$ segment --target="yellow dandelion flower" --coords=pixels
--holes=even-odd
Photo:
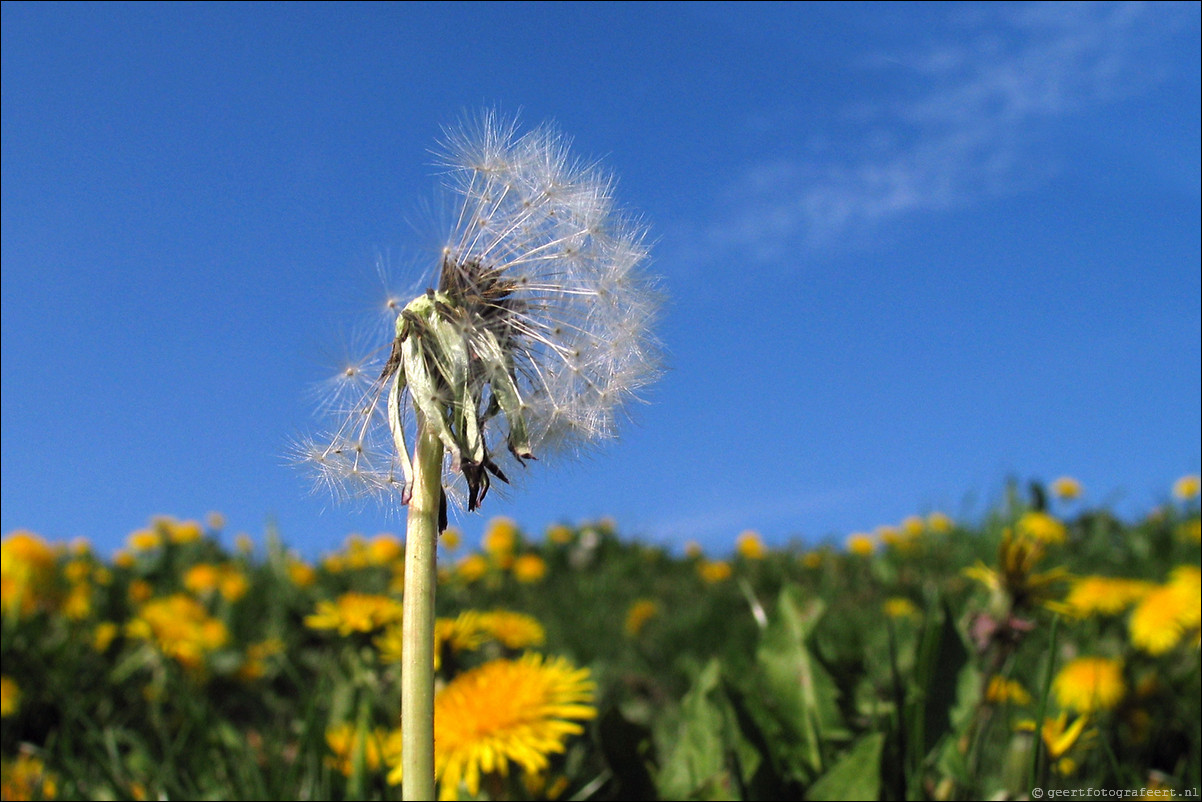
[[[864,533],[853,533],[847,537],[845,544],[846,548],[849,553],[864,557],[871,556],[876,548],[876,541],[871,535]]]
[[[561,524],[556,524],[551,526],[547,529],[546,536],[549,541],[558,545],[565,545],[571,543],[573,539],[573,530],[568,526]]]
[[[738,535],[736,542],[736,551],[738,555],[748,560],[760,560],[764,558],[766,554],[766,548],[759,533],[752,530],[746,530]]]
[[[235,548],[240,555],[249,555],[253,553],[255,548],[255,544],[254,540],[249,534],[243,533],[238,533],[235,537]]]
[[[526,614],[502,610],[495,610],[481,615],[478,626],[485,635],[513,651],[541,645],[545,642],[545,630],[538,620]]]
[[[127,588],[127,596],[130,601],[135,604],[140,604],[150,599],[154,594],[154,588],[149,581],[142,579],[135,579],[130,582]]]
[[[343,723],[326,730],[325,739],[331,753],[326,760],[326,764],[348,777],[352,775],[355,763],[362,752],[362,767],[369,772],[376,772],[384,760],[388,735],[383,729],[378,727],[368,732],[363,732],[353,724]]]
[[[1062,712],[1056,719],[1046,718],[1039,731],[1050,762],[1060,764],[1073,749],[1084,750],[1092,745],[1098,734],[1096,729],[1086,730],[1089,718],[1085,715],[1078,716],[1070,722],[1068,712]],[[1035,732],[1035,721],[1027,720],[1019,723],[1017,728],[1021,731]],[[1071,768],[1075,768],[1075,760],[1068,764],[1059,765],[1058,769],[1062,774],[1071,773]]]
[[[490,637],[484,619],[484,614],[478,611],[465,611],[453,619],[438,619],[435,624],[435,670],[441,668],[441,658],[444,652],[449,651],[452,655],[479,649]]]
[[[912,538],[922,535],[926,528],[926,524],[920,516],[914,515],[906,517],[901,523],[901,529],[904,534]]]
[[[1052,494],[1058,498],[1067,501],[1077,499],[1082,495],[1083,489],[1081,483],[1073,477],[1065,476],[1061,476],[1053,481],[1050,486]]]
[[[686,542],[684,548],[685,556],[690,559],[696,559],[703,556],[703,548],[697,541],[691,540]]]
[[[531,584],[541,581],[547,573],[547,564],[539,555],[527,553],[515,559],[511,569],[516,580],[525,584]]]
[[[986,692],[987,700],[996,704],[1024,706],[1031,704],[1032,700],[1030,695],[1020,682],[995,674],[991,679]]]
[[[58,777],[46,769],[41,759],[25,751],[21,751],[14,759],[4,758],[0,759],[0,799],[14,802],[38,799],[54,799],[57,794]]]
[[[440,618],[435,621],[435,636],[436,652],[441,651],[444,645],[456,653],[477,650],[488,638],[483,621],[484,612],[469,610],[460,613],[456,618]]]
[[[126,569],[133,567],[136,561],[132,554],[122,548],[114,553],[112,562],[116,567]]]
[[[1168,652],[1199,628],[1199,612],[1202,601],[1199,578],[1199,569],[1195,566],[1180,566],[1171,573],[1169,582],[1148,592],[1133,611],[1128,623],[1130,637],[1134,646],[1149,654],[1158,655]]]
[[[440,691],[435,700],[435,764],[440,800],[456,800],[463,789],[471,797],[478,796],[483,775],[508,776],[512,764],[527,774],[541,774],[549,768],[549,755],[564,752],[568,737],[584,732],[579,722],[597,716],[593,703],[595,687],[587,669],[577,669],[562,658],[548,659],[532,652],[517,660],[496,660],[459,675]],[[402,770],[398,764],[389,775],[389,782],[399,784]]]
[[[249,644],[246,648],[242,665],[238,669],[237,675],[239,679],[248,682],[261,678],[266,674],[269,661],[274,657],[284,652],[285,646],[282,640],[278,638],[270,638]]]
[[[61,613],[72,621],[81,621],[91,616],[93,605],[93,594],[91,584],[85,581],[76,583],[71,586],[61,604]]]
[[[120,631],[119,625],[111,621],[104,621],[97,624],[93,631],[92,642],[92,646],[94,650],[100,653],[104,653],[109,647]]]
[[[18,683],[7,675],[0,675],[0,718],[6,718],[12,716],[19,708],[21,697],[21,692]]]
[[[1004,532],[999,545],[997,568],[989,567],[980,562],[963,571],[964,575],[979,581],[996,594],[1005,594],[1015,608],[1047,603],[1054,595],[1052,586],[1065,580],[1069,574],[1061,566],[1045,572],[1035,572],[1036,568],[1046,554],[1046,548],[1043,541],[1017,536],[1009,529]]]
[[[1190,590],[1196,590],[1202,587],[1202,567],[1195,565],[1182,564],[1175,567],[1170,573],[1170,584],[1177,585]]]
[[[933,532],[943,534],[951,531],[954,527],[954,522],[951,517],[944,513],[939,511],[931,512],[927,517],[926,522],[927,527]]]
[[[323,600],[318,602],[316,612],[306,617],[304,623],[308,628],[322,630],[337,630],[340,635],[347,636],[355,632],[370,633],[402,620],[402,604],[389,596],[353,592],[347,592],[333,601]]]
[[[803,555],[802,559],[802,563],[805,568],[812,569],[817,569],[822,567],[824,557],[822,551],[810,551]]]
[[[54,573],[58,558],[55,549],[34,533],[19,529],[5,538],[0,546],[0,608],[6,616],[12,609],[22,616],[29,615],[40,609],[52,607],[57,597],[53,585]]]
[[[1054,679],[1052,689],[1057,701],[1062,708],[1082,714],[1086,714],[1113,709],[1121,701],[1127,690],[1122,674],[1123,664],[1118,660],[1101,657],[1081,657],[1073,660],[1062,668]]]
[[[448,651],[453,654],[479,649],[491,636],[486,627],[485,614],[478,611],[465,611],[455,618],[436,618],[434,629],[434,667],[436,671],[441,668],[443,654]],[[381,662],[390,663],[401,663],[403,655],[403,632],[400,624],[393,624],[386,628],[383,633],[374,640]]]
[[[497,516],[490,520],[484,533],[482,543],[484,551],[495,558],[507,557],[513,552],[517,542],[518,528],[516,523],[509,518]]]
[[[92,565],[87,559],[72,559],[63,566],[63,576],[71,583],[76,583],[87,580],[92,575]]]
[[[371,564],[382,566],[388,566],[403,560],[404,550],[402,541],[395,535],[388,533],[380,533],[370,540],[367,545],[368,558]]]
[[[382,632],[373,639],[373,644],[377,650],[379,662],[387,664],[398,664],[403,662],[404,647],[403,630],[401,624],[393,624],[384,628]],[[436,619],[435,630],[434,670],[439,670],[441,663],[441,652],[439,636],[440,626],[450,619]]]
[[[641,599],[634,602],[629,608],[625,617],[624,628],[627,635],[631,637],[637,637],[648,622],[659,614],[660,608],[657,602],[647,599]]]
[[[129,534],[127,538],[127,545],[132,552],[141,552],[150,551],[156,549],[162,545],[162,535],[155,529],[142,529]]]
[[[462,542],[462,534],[459,529],[453,527],[449,527],[443,531],[439,537],[439,544],[445,551],[452,552],[459,548]]]
[[[316,570],[310,565],[302,560],[294,558],[289,558],[286,564],[286,568],[290,581],[298,587],[309,587],[315,583],[317,576]]]
[[[1172,491],[1174,497],[1181,501],[1187,501],[1198,496],[1202,488],[1202,478],[1196,475],[1188,475],[1180,477],[1174,484]]]
[[[221,513],[216,511],[210,511],[206,516],[206,523],[210,530],[220,530],[224,529],[226,522],[225,516]]]
[[[455,572],[458,578],[467,583],[473,583],[484,577],[489,572],[489,565],[486,558],[478,554],[470,554],[461,559],[457,565]]]
[[[342,552],[335,556],[343,563],[343,570],[360,570],[372,566],[372,561],[368,541],[363,535],[356,533],[351,533],[345,539]]]
[[[698,565],[698,573],[705,582],[712,584],[720,583],[729,579],[732,574],[732,569],[729,563],[722,561],[704,561]]]
[[[916,618],[920,615],[918,609],[910,599],[903,597],[891,597],[884,602],[882,606],[882,610],[887,617],[895,619],[906,618]]]
[[[172,522],[166,527],[169,540],[173,543],[182,545],[196,542],[202,539],[204,535],[204,529],[200,522],[195,520]],[[219,522],[213,529],[220,529],[224,521],[219,514],[210,513],[210,518],[216,518]]]
[[[878,542],[900,554],[908,554],[914,551],[919,541],[920,534],[915,534],[905,528],[890,526],[882,526],[875,529],[875,535]]]
[[[230,636],[223,622],[211,617],[203,606],[192,597],[182,594],[175,594],[165,598],[148,601],[125,627],[126,634],[130,637],[150,641],[166,656],[191,669],[201,668],[207,654],[224,646]]]
[[[224,566],[219,586],[219,592],[225,600],[233,602],[243,597],[249,589],[249,580],[243,572],[234,566]]]
[[[889,547],[894,548],[900,547],[906,544],[907,539],[902,530],[897,527],[890,525],[881,525],[875,528],[874,533],[877,542]]]
[[[1132,579],[1097,576],[1086,576],[1073,579],[1069,593],[1064,602],[1068,614],[1081,618],[1093,615],[1117,615],[1145,596],[1153,587],[1152,583]]]
[[[209,563],[199,563],[192,566],[185,572],[182,580],[185,588],[195,594],[202,595],[215,592],[219,585],[221,575],[217,566]]]
[[[1066,538],[1066,529],[1063,523],[1053,516],[1045,512],[1039,511],[1029,511],[1021,515],[1015,526],[1016,532],[1021,536],[1029,538],[1045,544],[1056,544],[1063,543]]]

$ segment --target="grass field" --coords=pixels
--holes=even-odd
[[[1080,503],[1074,481],[1007,489],[1005,501],[980,520],[960,521],[935,512],[825,544],[767,548],[754,532],[732,533],[728,553],[676,555],[628,536],[611,520],[530,532],[505,519],[492,519],[480,545],[462,544],[453,528],[443,535],[437,603],[436,760],[442,797],[465,799],[1019,799],[1065,791],[1196,798],[1202,775],[1199,650],[1200,572],[1198,478],[1184,476],[1143,518],[1128,521]],[[53,544],[30,532],[8,532],[3,541],[2,748],[4,799],[399,799],[399,684],[403,543],[397,536],[351,537],[314,564],[288,551],[285,532],[223,548],[219,515],[206,522],[156,519],[116,555],[100,556],[85,542]]]

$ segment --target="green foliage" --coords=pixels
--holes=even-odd
[[[1200,677],[1196,619],[1182,618],[1166,648],[1156,653],[1136,644],[1133,601],[1112,613],[1083,613],[1071,604],[1075,578],[1140,579],[1143,596],[1198,572],[1197,501],[1170,505],[1129,524],[1099,510],[1057,510],[1065,541],[1033,545],[1013,533],[1030,507],[1015,496],[975,526],[893,528],[866,556],[826,545],[679,556],[620,535],[608,522],[561,528],[538,539],[519,531],[464,558],[445,552],[437,597],[439,618],[504,609],[531,617],[546,632],[543,643],[443,651],[456,672],[530,647],[589,669],[598,715],[561,752],[549,752],[545,775],[485,778],[480,798],[673,799],[896,799],[1017,798],[1038,787],[1189,788],[1200,784]],[[263,553],[224,548],[216,528],[197,535],[184,523],[163,520],[120,556],[104,560],[84,548],[57,548],[21,532],[6,537],[2,645],[5,711],[0,732],[4,798],[399,799],[382,736],[397,726],[400,664],[387,658],[383,625],[343,633],[313,624],[318,609],[349,592],[400,600],[400,541],[355,539],[310,565],[271,536]],[[1081,657],[1114,667],[1115,698],[1080,711]],[[160,630],[147,629],[153,603],[176,599]]]

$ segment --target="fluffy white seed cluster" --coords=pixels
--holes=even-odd
[[[426,294],[395,308],[396,320],[371,357],[348,367],[325,385],[324,411],[336,420],[331,431],[299,444],[299,454],[338,499],[382,496],[407,502],[411,462],[406,450],[420,421],[433,426],[447,448],[444,486],[467,485],[468,507],[473,509],[487,492],[490,474],[504,482],[515,464],[579,449],[612,436],[626,407],[659,372],[660,351],[651,330],[658,313],[658,294],[641,268],[647,258],[645,226],[613,203],[613,179],[595,164],[578,161],[569,154],[569,140],[548,124],[522,134],[514,121],[487,113],[446,133],[440,158],[453,199],[454,219]]]

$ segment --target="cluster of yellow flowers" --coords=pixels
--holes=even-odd
[[[541,624],[531,616],[507,610],[497,609],[489,611],[468,610],[453,618],[438,618],[435,623],[435,670],[442,668],[444,655],[453,657],[487,648],[491,645],[513,653],[544,645],[545,631]],[[401,627],[396,623],[385,628],[374,642],[379,651],[380,661],[387,663],[401,663],[403,646]]]
[[[878,526],[871,532],[854,532],[846,537],[844,544],[845,550],[850,554],[862,557],[869,557],[882,547],[904,555],[913,553],[920,545],[925,535],[944,535],[954,530],[955,524],[951,517],[940,511],[934,511],[925,516],[913,515],[907,516],[898,524],[883,524]]]
[[[327,555],[322,562],[323,568],[332,573],[338,573],[356,571],[374,567],[380,567],[394,569],[398,564],[403,565],[404,549],[403,543],[399,537],[390,533],[380,533],[369,539],[357,534],[348,536],[341,551]]]
[[[527,781],[540,782],[549,767],[549,756],[565,750],[568,738],[583,731],[579,722],[595,717],[594,686],[586,669],[578,669],[561,658],[548,658],[531,650],[545,644],[545,630],[535,617],[507,610],[467,610],[452,618],[438,618],[435,623],[435,670],[451,676],[444,678],[435,699],[435,761],[441,799],[457,799],[462,792],[475,798],[485,775],[507,775],[514,766]],[[314,612],[305,618],[305,627],[346,637],[370,637],[371,651],[355,651],[360,656],[368,654],[382,666],[399,666],[402,656],[402,605],[395,595],[348,591],[331,600],[317,600]],[[326,731],[330,766],[349,777],[355,772],[386,773],[389,784],[401,784],[401,728],[337,722]],[[519,583],[539,580],[546,566],[535,553],[518,554],[522,539],[514,522],[501,518],[491,521],[482,544],[485,571],[509,571]],[[330,555],[322,565],[341,571],[390,565],[393,558],[377,541],[349,542],[347,551],[356,556]],[[523,558],[539,559],[539,571],[523,566]]]
[[[1198,649],[1202,600],[1202,571],[1195,565],[1182,565],[1173,569],[1167,582],[1153,587],[1141,598],[1132,611],[1129,623],[1131,641],[1138,648],[1152,655],[1164,654],[1182,643]]]
[[[7,757],[0,759],[0,799],[15,802],[19,800],[52,799],[57,797],[59,780],[58,776],[47,769],[42,759],[29,751],[23,750],[12,761]]]
[[[224,674],[249,683],[264,677],[284,648],[278,637],[236,644],[227,625],[232,608],[252,587],[245,560],[208,561],[203,557],[214,553],[207,536],[225,523],[219,514],[209,514],[206,527],[199,521],[160,516],[126,538],[126,544],[107,563],[96,555],[84,539],[65,545],[52,545],[33,533],[18,531],[3,540],[3,572],[0,596],[4,615],[25,619],[38,615],[56,616],[72,625],[71,635],[103,655],[117,642],[136,648],[134,664],[149,668],[165,661],[180,665],[189,679],[202,683],[209,678],[211,661],[220,654]],[[6,716],[13,712],[21,691],[5,677]],[[157,678],[144,690],[148,698],[158,692],[152,684],[161,681],[161,675],[151,673]],[[124,595],[113,594],[112,586],[124,585]],[[248,555],[254,546],[239,549]]]
[[[549,755],[564,751],[568,737],[583,732],[579,722],[596,716],[588,670],[576,668],[562,658],[549,658],[526,650],[544,644],[544,628],[531,616],[504,610],[462,612],[457,618],[438,618],[435,627],[435,669],[445,671],[448,656],[458,658],[467,652],[492,651],[503,654],[455,675],[442,685],[435,699],[435,761],[441,799],[457,799],[462,789],[475,798],[484,774],[507,775],[511,763],[530,777],[541,777],[549,766]],[[305,619],[308,628],[337,631],[342,636],[372,632],[380,663],[400,663],[403,646],[400,623],[400,603],[391,597],[348,593],[331,602],[318,602],[318,612]],[[357,755],[369,773],[389,768],[388,783],[401,784],[401,729],[377,727],[367,731],[348,722],[333,725],[326,734],[331,766],[351,777]]]
[[[5,617],[14,613],[20,616],[28,616],[39,610],[52,608],[57,604],[58,596],[53,579],[57,566],[59,551],[51,547],[35,534],[25,531],[18,531],[5,538],[0,548],[0,609]]]
[[[462,673],[440,689],[434,701],[435,739],[435,769],[438,779],[440,800],[457,800],[464,791],[470,799],[478,797],[483,779],[489,775],[507,776],[512,765],[520,770],[528,784],[537,786],[545,783],[551,755],[563,752],[568,738],[584,732],[580,722],[596,717],[594,702],[595,686],[586,669],[576,668],[562,658],[548,658],[532,652],[516,659],[495,659]],[[325,738],[331,754],[328,765],[349,777],[356,771],[355,760],[362,760],[362,769],[372,774],[388,769],[387,782],[398,787],[402,783],[401,728],[374,727],[370,729],[343,722],[328,729]]]
[[[110,563],[97,557],[85,541],[56,546],[29,532],[13,532],[3,540],[0,609],[5,619],[33,627],[52,619],[97,660],[119,662],[151,678],[173,671],[195,684],[216,676],[262,689],[285,670],[297,639],[278,637],[275,629],[236,626],[264,596],[254,584],[268,573],[289,598],[291,621],[304,617],[305,641],[333,645],[361,661],[367,676],[395,677],[400,662],[404,545],[396,535],[349,536],[342,549],[312,564],[293,553],[275,552],[268,564],[256,568],[248,538],[228,557],[206,540],[221,519],[212,515],[206,523],[161,517],[133,533]],[[984,532],[998,540],[997,555],[954,575],[957,591],[978,581],[989,597],[983,613],[968,628],[981,655],[1009,638],[1012,646],[1054,613],[1064,616],[1066,639],[1049,658],[1061,663],[1044,701],[1007,672],[1022,664],[1015,648],[982,679],[982,704],[1014,712],[1005,733],[1040,743],[1057,773],[1071,775],[1108,726],[1120,720],[1126,732],[1138,732],[1157,681],[1167,684],[1170,667],[1195,660],[1202,638],[1202,569],[1197,565],[1199,478],[1187,475],[1171,487],[1173,502],[1125,535],[1151,555],[1128,575],[1070,574],[1074,549],[1094,536],[1087,526],[1063,513],[1084,491],[1070,476],[1051,483],[1051,503],[1020,512]],[[436,757],[442,798],[480,794],[486,777],[520,773],[537,787],[548,782],[550,762],[596,713],[589,671],[538,653],[548,638],[538,618],[505,609],[470,609],[435,622],[436,668],[442,676],[436,701]],[[529,586],[546,581],[551,566],[579,567],[606,555],[612,523],[549,527],[541,544],[532,544],[509,518],[490,520],[478,549],[439,574],[455,593],[503,591],[510,598],[530,598]],[[803,551],[791,566],[809,581],[849,575],[869,579],[915,572],[923,555],[936,558],[957,524],[938,511],[849,536],[845,542]],[[341,709],[326,734],[332,768],[349,775],[366,769],[399,784],[399,729],[344,721]],[[729,559],[709,559],[695,543],[688,548],[690,581],[724,594],[721,583],[770,574],[782,561],[755,530],[737,534]],[[914,631],[927,608],[918,584],[875,587],[870,612],[894,632]],[[57,779],[30,753],[4,757],[5,798],[55,795]],[[625,635],[650,645],[673,620],[667,599],[650,594],[623,603]],[[0,679],[0,716],[9,724],[35,708],[37,691],[10,661]],[[449,528],[439,543],[444,555],[458,551],[462,534]],[[1046,702],[1051,704],[1043,721],[1018,720]]]
[[[442,577],[470,585],[484,580],[494,584],[501,582],[507,573],[521,584],[536,584],[544,579],[548,570],[546,559],[533,551],[525,550],[525,542],[516,523],[506,517],[494,517],[489,522],[482,537],[482,551],[469,554],[460,559],[452,572]],[[571,530],[562,526],[552,526],[547,533],[547,541],[559,545],[571,542]],[[458,531],[450,529],[441,536],[445,548],[448,533],[457,546]]]
[[[920,544],[924,535],[941,535],[952,531],[955,525],[952,519],[944,513],[937,511],[923,517],[915,515],[908,516],[898,525],[880,525],[872,533],[855,532],[847,536],[844,542],[844,550],[855,557],[869,558],[882,547],[894,550],[901,554],[912,553]],[[697,575],[707,584],[718,584],[728,580],[735,574],[735,567],[727,560],[707,558],[700,544],[695,541],[687,541],[684,549],[686,557],[696,562]],[[736,559],[751,563],[764,560],[770,552],[760,533],[754,530],[744,530],[735,537],[734,554]],[[818,570],[832,554],[831,547],[821,547],[801,554],[802,567],[812,570]]]
[[[1070,623],[1093,619],[1108,632],[1116,633],[1109,623],[1125,616],[1125,643],[1112,637],[1097,642],[1111,651],[1110,655],[1084,654],[1069,660],[1056,674],[1051,684],[1052,699],[1060,712],[1046,718],[1038,728],[1032,720],[1021,721],[1018,728],[1038,732],[1050,763],[1061,776],[1076,772],[1080,759],[1098,740],[1101,717],[1121,711],[1128,732],[1137,734],[1148,728],[1144,699],[1158,684],[1158,669],[1146,656],[1161,657],[1179,649],[1197,652],[1200,644],[1200,612],[1202,608],[1202,571],[1196,563],[1173,566],[1164,582],[1132,577],[1092,575],[1072,576],[1062,567],[1040,568],[1048,554],[1069,541],[1069,531],[1063,522],[1043,509],[1023,512],[1002,537],[996,566],[979,563],[964,572],[990,589],[993,626],[980,631],[1006,639],[1021,636],[1035,623],[1014,617],[1031,614],[1038,606],[1065,615]],[[1032,705],[1032,695],[1015,680],[993,675],[985,695],[991,704],[1024,707]],[[1064,476],[1052,484],[1052,492],[1059,500],[1070,501],[1081,496],[1081,484]],[[1199,495],[1197,477],[1185,476],[1173,486],[1174,497],[1188,504]],[[1197,524],[1197,511],[1188,509],[1177,531],[1182,542],[1195,542],[1189,524]],[[1055,589],[1064,583],[1069,587],[1062,598]],[[1133,674],[1135,663],[1142,667]]]
[[[229,639],[228,629],[223,622],[214,618],[199,601],[185,594],[175,594],[146,602],[125,628],[125,635],[150,642],[164,655],[177,661],[186,668],[197,671],[202,668],[206,655],[224,646]]]

